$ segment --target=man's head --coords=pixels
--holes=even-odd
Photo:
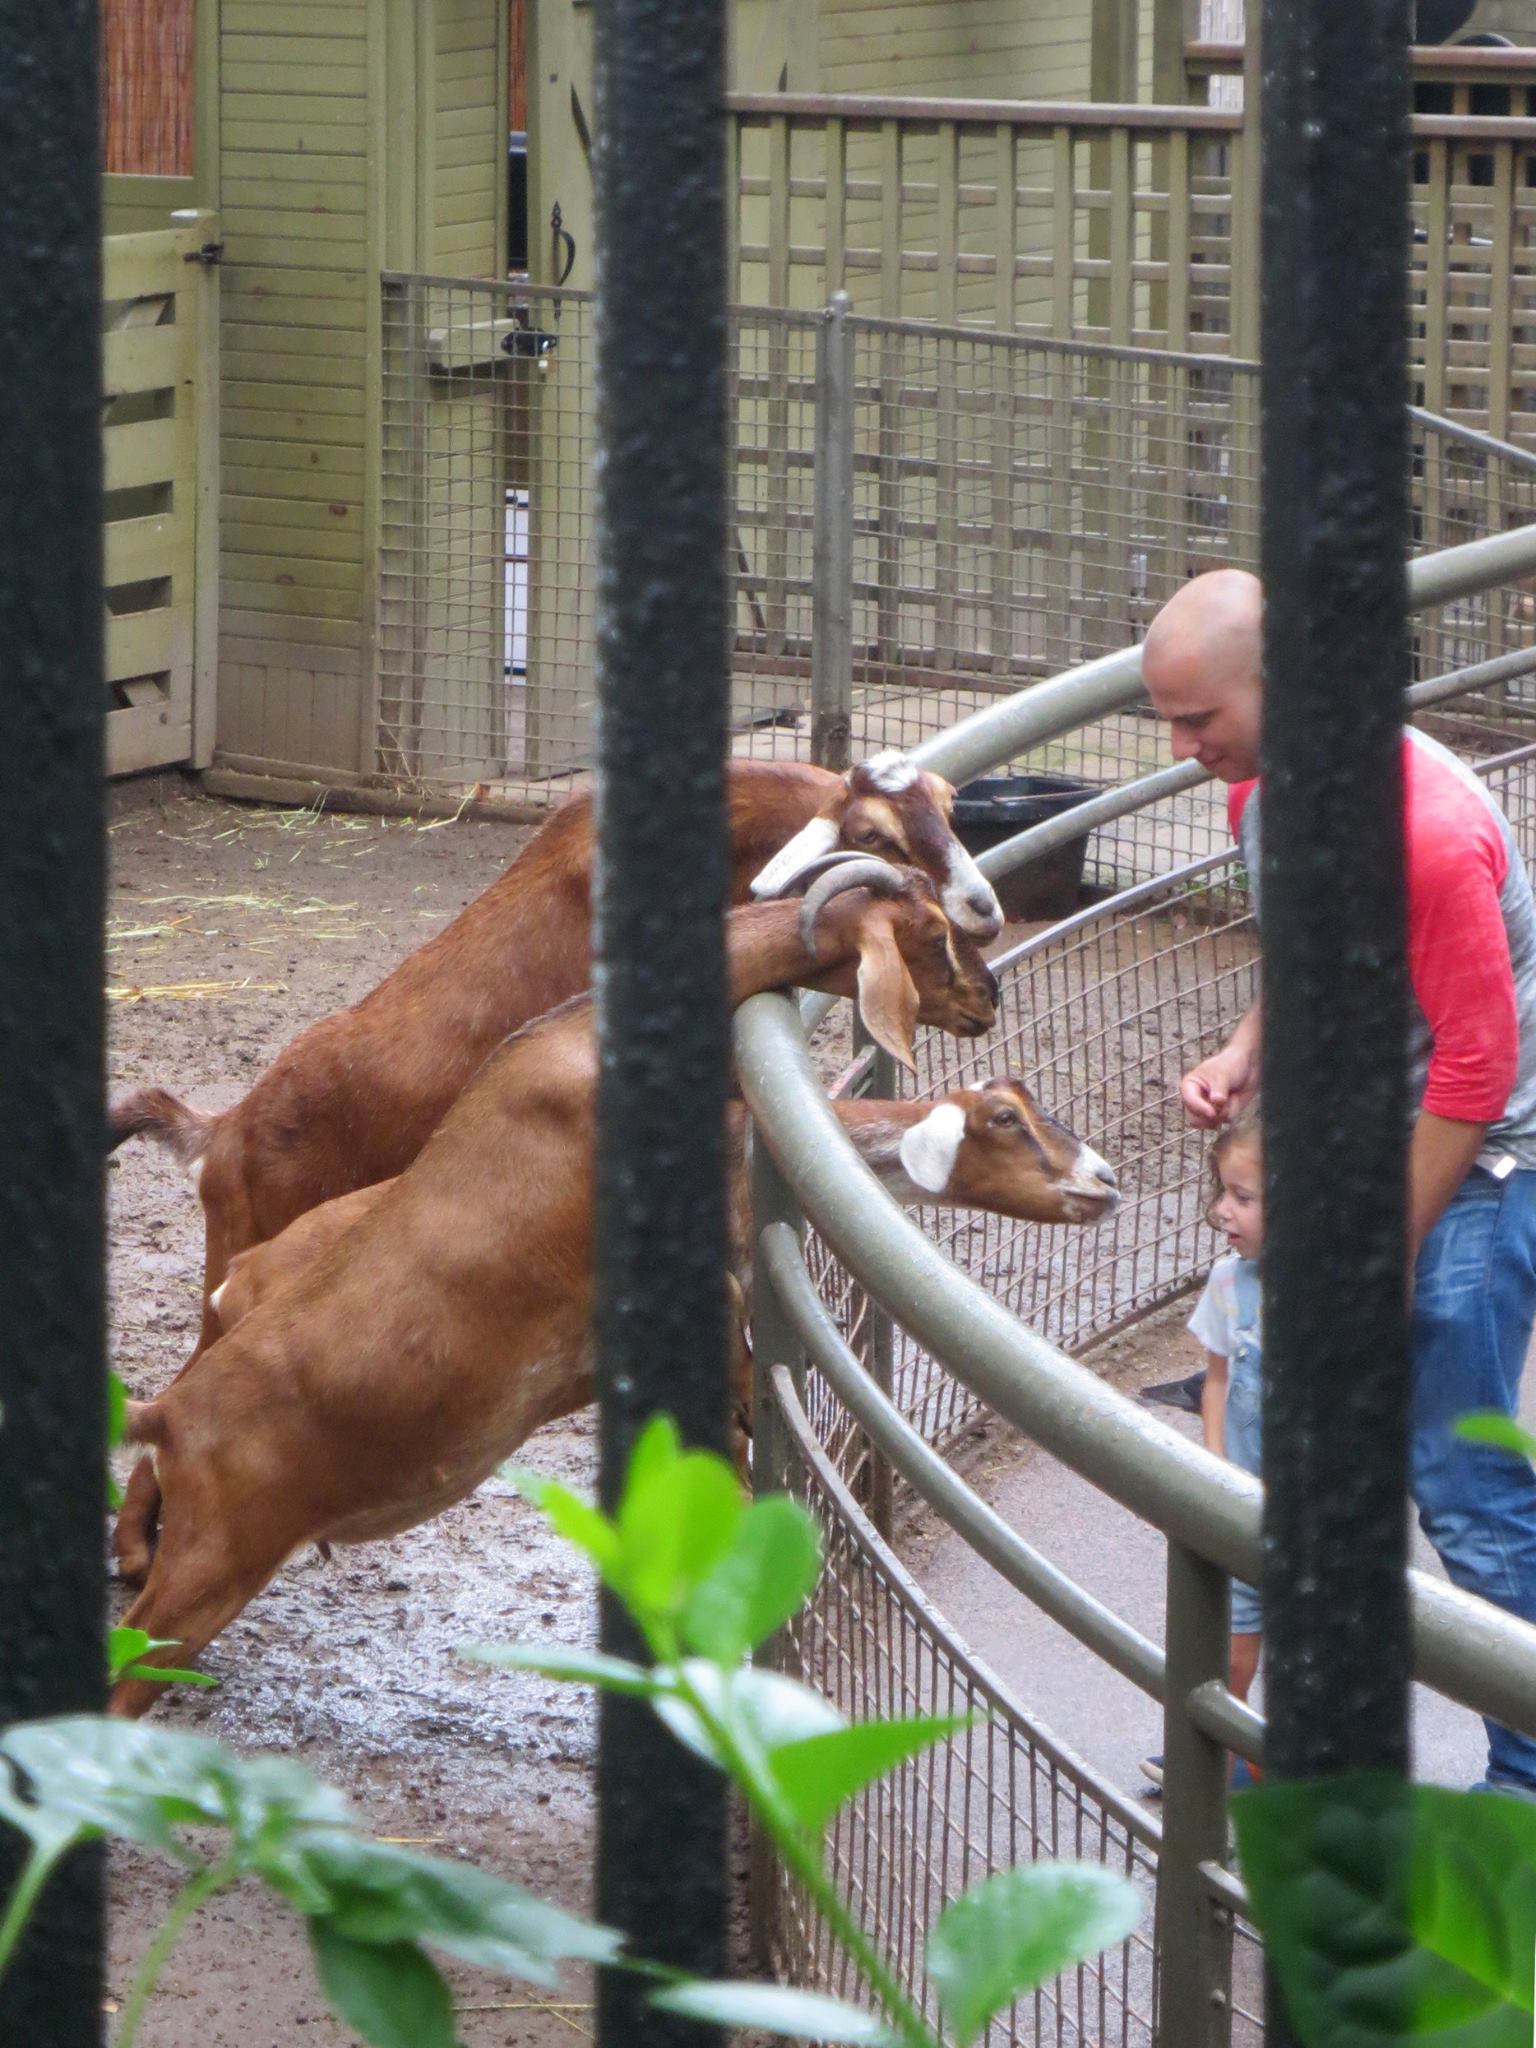
[[[1262,592],[1258,579],[1245,570],[1212,571],[1187,582],[1154,618],[1142,650],[1143,678],[1155,708],[1169,724],[1171,749],[1176,760],[1195,759],[1219,779],[1231,783],[1258,775],[1261,710]]]

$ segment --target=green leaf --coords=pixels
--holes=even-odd
[[[667,1463],[653,1453],[637,1478],[631,1474],[617,1520],[621,1550],[615,1586],[640,1621],[677,1617],[699,1585],[729,1549],[746,1510],[740,1482],[730,1464],[708,1452],[687,1452]]]
[[[131,1664],[153,1647],[168,1647],[168,1643],[161,1639],[153,1639],[142,1629],[119,1626],[110,1629],[108,1634],[107,1655],[109,1680],[115,1682]]]
[[[729,1671],[704,1660],[687,1660],[682,1671],[711,1712],[731,1730],[738,1743],[766,1773],[768,1753],[785,1745],[845,1727],[842,1716],[818,1692],[782,1675],[747,1667]],[[676,1696],[676,1677],[664,1667],[657,1667],[656,1712],[677,1738],[695,1753],[718,1766],[721,1761],[713,1739],[688,1702]]]
[[[652,1417],[642,1431],[629,1456],[619,1508],[620,1522],[633,1494],[662,1476],[679,1461],[682,1454],[680,1438],[674,1420],[662,1412]]]
[[[995,2014],[1066,1969],[1123,1940],[1140,1921],[1145,1901],[1129,1881],[1092,1866],[1043,1863],[1026,1864],[995,1876],[958,1898],[943,1912],[930,1933],[925,1963],[952,2031],[962,2046],[975,2038]]]
[[[108,1636],[108,1662],[109,1680],[114,1683],[123,1677],[165,1682],[175,1682],[202,1688],[215,1688],[219,1681],[211,1676],[194,1670],[146,1665],[138,1660],[153,1650],[179,1647],[178,1639],[151,1639],[144,1630],[119,1626],[111,1629]]]
[[[681,1633],[689,1649],[722,1664],[735,1664],[796,1613],[814,1587],[820,1570],[820,1544],[815,1522],[805,1509],[786,1496],[772,1496],[752,1503],[738,1522],[730,1547],[694,1589],[681,1617]]]
[[[217,1688],[220,1681],[211,1675],[186,1668],[134,1664],[127,1667],[121,1676],[153,1682],[178,1684],[203,1689]]]
[[[1475,1412],[1460,1416],[1453,1425],[1453,1434],[1469,1442],[1504,1449],[1536,1462],[1536,1436],[1497,1410]]]
[[[125,1429],[127,1396],[124,1384],[115,1371],[109,1368],[107,1374],[107,1445],[110,1452],[122,1443]],[[122,1505],[122,1489],[109,1469],[106,1475],[106,1488],[109,1508],[116,1509]]]
[[[525,1671],[559,1680],[589,1683],[611,1692],[642,1697],[655,1693],[656,1681],[645,1667],[595,1651],[562,1646],[527,1643],[503,1645],[490,1644],[461,1646],[459,1654],[473,1661],[505,1669]]]
[[[1412,1785],[1383,1774],[1358,1773],[1314,1783],[1265,1783],[1233,1801],[1244,1876],[1297,2032],[1309,2048],[1361,2048],[1409,2038],[1447,2048],[1530,2048],[1533,1954],[1536,1950],[1536,1806],[1520,1799]]]
[[[407,1941],[381,1946],[350,1940],[322,1921],[311,1925],[311,1940],[321,1987],[330,2004],[346,2024],[376,2048],[457,2048],[452,1997],[438,1970],[414,1943]]]
[[[74,1824],[158,1847],[186,1861],[174,1830],[186,1824],[222,1824],[230,1829],[236,1867],[246,1869],[267,1843],[298,1826],[335,1826],[346,1821],[349,1810],[342,1794],[320,1784],[302,1764],[283,1758],[238,1759],[207,1739],[157,1727],[101,1717],[79,1716],[16,1725],[0,1733],[0,1754],[18,1770],[32,1801]]]
[[[819,2043],[856,2044],[856,2048],[886,2048],[898,2039],[876,2015],[822,1994],[763,1983],[719,1981],[702,1981],[672,1986],[653,1994],[649,2002],[659,2009],[699,2021],[732,2028],[747,2029]]]
[[[4,1778],[0,1776],[0,1818],[30,1839],[39,1858],[50,1865],[77,1841],[93,1837],[98,1831],[68,1815],[57,1813],[48,1807],[22,1800],[12,1793]]]
[[[611,1519],[564,1486],[528,1470],[506,1467],[505,1476],[542,1511],[556,1532],[591,1558],[606,1581],[610,1581],[619,1557],[620,1544],[617,1531]]]
[[[975,1716],[919,1717],[864,1722],[775,1747],[769,1757],[769,1766],[782,1791],[803,1826],[812,1831],[821,1830],[848,1798],[929,1745],[973,1724]]]
[[[546,1987],[558,1982],[557,1965],[565,1960],[611,1961],[620,1953],[623,1937],[535,1898],[517,1886],[468,1865],[415,1854],[400,1847],[337,1831],[311,1833],[286,1846],[263,1867],[262,1874],[299,1909],[348,1940],[387,1947],[420,1939],[479,1966],[500,1971]]]
[[[126,1421],[127,1392],[123,1382],[115,1371],[109,1368],[107,1374],[107,1441],[109,1449],[115,1449],[122,1443]]]

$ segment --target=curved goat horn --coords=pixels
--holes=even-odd
[[[809,886],[824,874],[851,863],[869,864],[874,859],[882,866],[890,865],[876,856],[846,849],[836,849],[821,854],[800,869],[782,894],[804,894]]]
[[[906,872],[876,858],[854,855],[843,855],[813,882],[802,903],[798,928],[801,939],[808,953],[815,954],[815,928],[821,912],[834,897],[854,888],[868,888],[879,894],[892,897],[904,894],[909,886]]]

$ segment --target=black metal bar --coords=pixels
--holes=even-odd
[[[96,0],[63,0],[55,7],[0,10],[0,310],[0,465],[0,656],[9,769],[0,817],[0,1124],[6,1168],[0,1179],[0,1498],[0,1723],[103,1704],[104,1293],[102,1251],[102,789],[98,17]],[[48,1888],[0,1994],[0,2041],[81,2048],[101,2038],[101,1855],[77,1852]],[[23,1844],[0,1829],[0,1898],[12,1889]]]
[[[1408,11],[1406,0],[1266,0],[1263,18],[1263,571],[1266,588],[1262,895],[1266,1006],[1263,1060],[1266,1159],[1265,1360],[1267,1763],[1281,1777],[1317,1776],[1353,1768],[1406,1769],[1409,1644],[1405,1583],[1408,1368],[1405,1272],[1406,1015],[1401,760],[1402,695],[1409,671],[1406,631],[1406,306],[1403,261],[1407,213]]]
[[[611,1505],[637,1431],[655,1411],[670,1411],[691,1444],[722,1449],[726,1441],[724,1093],[728,1054],[722,923],[727,886],[723,783],[726,728],[724,22],[721,0],[601,0],[596,14],[599,478],[597,999],[601,1047],[597,1203],[597,1320],[602,1496]],[[604,1699],[600,1724],[598,1910],[643,1952],[710,1976],[725,1970],[726,1801],[722,1784],[632,1703]],[[611,2048],[712,2041],[715,2031],[650,2012],[637,1985],[613,1975],[599,1988],[598,2037]],[[607,1606],[602,1639],[633,1654],[628,1628]]]

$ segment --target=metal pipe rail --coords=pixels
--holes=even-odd
[[[974,713],[912,751],[920,764],[959,784],[1079,725],[1133,704],[1141,693],[1140,651],[1134,646],[1103,657]],[[1515,578],[1536,573],[1536,524],[1483,538],[1416,559],[1408,565],[1409,603],[1415,611],[1434,608]]]
[[[1159,1648],[1077,1584],[1014,1531],[956,1475],[946,1460],[922,1439],[860,1365],[812,1283],[795,1233],[780,1221],[769,1225],[761,1236],[762,1270],[807,1352],[834,1391],[897,1472],[1002,1577],[1137,1686],[1160,1702],[1164,1693],[1164,1658]]]
[[[805,1031],[830,1009],[832,999],[765,996],[741,1007],[734,1028],[738,1075],[755,1125],[754,1200],[760,1256],[755,1318],[761,1471],[770,1486],[798,1469],[840,1528],[852,1494],[828,1491],[818,1462],[786,1455],[799,1440],[801,1362],[813,1359],[831,1398],[870,1444],[1000,1575],[1111,1667],[1165,1703],[1165,1805],[1156,1847],[1160,1975],[1172,2010],[1210,2015],[1201,2041],[1224,2042],[1257,1970],[1241,1882],[1222,1868],[1227,1752],[1257,1756],[1263,1723],[1227,1690],[1226,1575],[1259,1580],[1261,1487],[1146,1414],[971,1282],[889,1197],[850,1147],[811,1066]],[[871,1316],[907,1333],[954,1383],[1168,1538],[1168,1621],[1164,1651],[1105,1609],[979,1502],[866,1375],[813,1282],[796,1235],[808,1220],[852,1284],[866,1293]],[[1509,1615],[1413,1572],[1407,1586],[1414,1674],[1460,1705],[1536,1734],[1536,1637]],[[919,761],[958,782],[1133,703],[1141,692],[1139,652],[1131,648],[990,706],[915,751]],[[1409,566],[1413,608],[1444,606],[1536,569],[1536,525],[1422,558]],[[994,877],[1112,820],[1208,779],[1193,762],[1144,775],[994,849],[981,863]],[[1002,969],[1102,918],[1162,899],[1172,881],[1216,871],[1234,857],[1221,851],[1138,885],[1028,941],[994,964]],[[1409,705],[1425,706],[1536,671],[1536,651],[1520,649],[1414,686]],[[759,1945],[770,1952],[769,1887],[759,1882]],[[848,1540],[862,1545],[871,1532],[855,1502]],[[1129,1978],[1125,1978],[1122,2038],[1131,2039]],[[1036,1738],[1022,1725],[1012,1736],[1028,1753]],[[936,1640],[952,1660],[959,1647],[942,1631]],[[1155,2028],[1151,2010],[1136,2013],[1136,2027]],[[818,1970],[809,1952],[790,1967]],[[847,1872],[857,1892],[862,1861]]]
[[[772,1397],[798,1453],[850,1527],[857,1530],[859,1542],[871,1549],[886,1549],[885,1540],[867,1523],[850,1488],[817,1438],[790,1371],[777,1365],[770,1376]],[[1102,1805],[1116,1817],[1156,1846],[1161,1834],[1158,1818],[1145,1812],[1077,1755],[1070,1756],[1073,1770],[1091,1783]],[[961,1658],[970,1675],[1001,1696],[1008,1691],[982,1661],[967,1651]],[[887,1552],[887,1569],[900,1580],[909,1600],[926,1603],[924,1594],[893,1552]],[[1241,1904],[1246,1896],[1241,1884],[1224,1871],[1220,1874],[1236,1890],[1228,1895]],[[1008,1701],[1020,1719],[1028,1719],[1027,1705]]]
[[[816,1077],[791,1001],[778,994],[756,998],[736,1013],[738,1072],[753,1121],[799,1206],[862,1287],[979,1399],[1111,1497],[1223,1572],[1254,1582],[1260,1577],[1260,1487],[1254,1479],[1165,1427],[1039,1335],[968,1280],[899,1208],[847,1142]],[[1536,1634],[1500,1610],[1416,1572],[1411,1574],[1415,1675],[1460,1704],[1536,1735]]]
[[[1165,798],[1209,782],[1213,778],[1192,759],[1164,768],[1107,791],[991,847],[978,858],[978,866],[989,879],[1005,876],[1019,866],[1075,841],[1103,824],[1112,822]],[[1409,686],[1404,699],[1410,710],[1426,709],[1473,691],[1536,673],[1536,647],[1521,649]]]

